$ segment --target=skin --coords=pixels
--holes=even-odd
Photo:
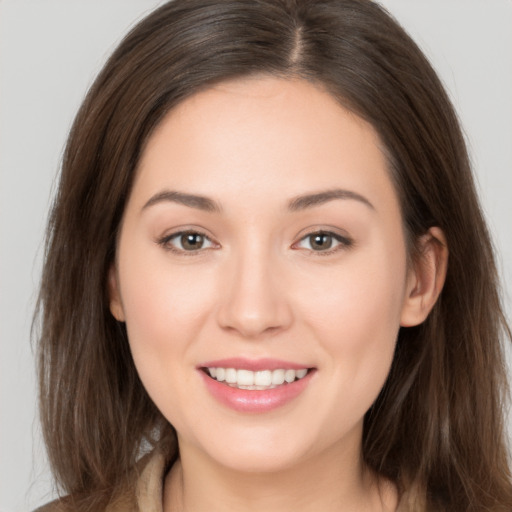
[[[424,321],[442,288],[448,253],[441,230],[433,228],[420,240],[424,258],[408,266],[400,208],[380,142],[372,126],[342,107],[324,89],[304,81],[259,77],[223,83],[186,99],[162,121],[145,148],[122,222],[116,260],[110,276],[111,314],[126,323],[131,350],[142,382],[156,405],[177,430],[181,457],[165,479],[164,510],[211,511],[248,510],[395,510],[397,503],[395,488],[367,472],[360,461],[363,416],[376,398],[389,372],[399,328]],[[278,358],[317,369],[305,391],[286,405],[265,413],[240,413],[221,404],[209,394],[196,368],[201,362],[229,357]],[[287,205],[295,197],[339,188],[361,197],[338,198],[291,212]],[[221,211],[207,211],[162,197],[166,190],[210,197]],[[200,231],[208,238],[187,252],[173,234],[184,229]],[[342,236],[341,242],[329,237],[330,251],[315,246],[310,234],[322,231]]]

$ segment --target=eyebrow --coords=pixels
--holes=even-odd
[[[222,208],[216,201],[204,196],[191,194],[175,191],[164,190],[152,196],[144,205],[142,209],[143,210],[161,202],[173,202],[208,212],[215,213],[222,213]]]
[[[342,189],[332,189],[316,193],[302,195],[292,198],[288,203],[288,210],[292,212],[300,211],[321,205],[327,202],[338,199],[349,200],[356,200],[374,210],[376,209],[371,202],[363,196],[355,192]],[[222,208],[219,203],[208,197],[176,191],[165,190],[152,196],[144,205],[142,211],[156,204],[163,202],[173,202],[197,209],[212,213],[222,213]]]
[[[355,192],[342,189],[329,189],[331,190],[322,191],[317,193],[298,196],[290,200],[288,204],[288,209],[293,212],[302,210],[314,207],[336,199],[356,200],[362,203],[374,211],[376,209],[371,202],[365,197]]]

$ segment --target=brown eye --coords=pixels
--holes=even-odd
[[[177,253],[197,253],[203,250],[211,248],[214,246],[213,242],[205,235],[199,232],[193,231],[182,231],[164,237],[157,242],[166,249],[170,250]]]
[[[353,244],[351,240],[336,233],[325,231],[318,231],[307,235],[300,240],[298,244],[298,247],[314,252],[328,254],[337,250],[350,247]]]
[[[317,250],[319,251],[326,250],[331,248],[333,244],[333,239],[332,235],[321,233],[314,233],[316,234],[309,235],[310,245],[313,250]]]
[[[180,236],[180,242],[183,249],[187,251],[192,251],[196,250],[201,249],[203,245],[205,240],[204,236],[198,233],[185,233]]]

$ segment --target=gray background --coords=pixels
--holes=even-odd
[[[35,402],[34,364],[30,343],[30,323],[41,266],[42,240],[46,216],[65,139],[75,112],[88,87],[106,57],[130,26],[162,1],[146,0],[0,0],[0,423],[0,512],[29,510],[52,498],[51,479],[46,464],[36,417]],[[499,262],[505,286],[505,302],[510,319],[512,310],[512,118],[512,0],[381,0],[416,40],[431,59],[450,92],[465,129],[484,207],[499,255]]]

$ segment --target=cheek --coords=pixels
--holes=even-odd
[[[141,378],[150,395],[163,392],[167,389],[165,380],[174,375],[178,378],[184,365],[190,362],[191,351],[203,323],[203,318],[210,308],[212,294],[205,292],[208,280],[177,265],[170,265],[168,255],[159,249],[144,247],[138,248],[136,244],[129,245],[127,241],[122,253],[128,256],[119,260],[119,272],[121,285],[121,293],[129,342],[133,358]]]
[[[339,384],[332,392],[342,394],[349,391],[350,398],[344,397],[344,401],[350,400],[363,414],[374,401],[386,379],[391,365],[400,324],[400,315],[404,299],[405,281],[405,250],[397,255],[381,247],[362,256],[348,257],[344,263],[323,276],[319,275],[308,283],[311,290],[303,300],[301,308],[304,313],[303,317],[308,329],[314,332],[321,353],[326,354],[329,370]]]

